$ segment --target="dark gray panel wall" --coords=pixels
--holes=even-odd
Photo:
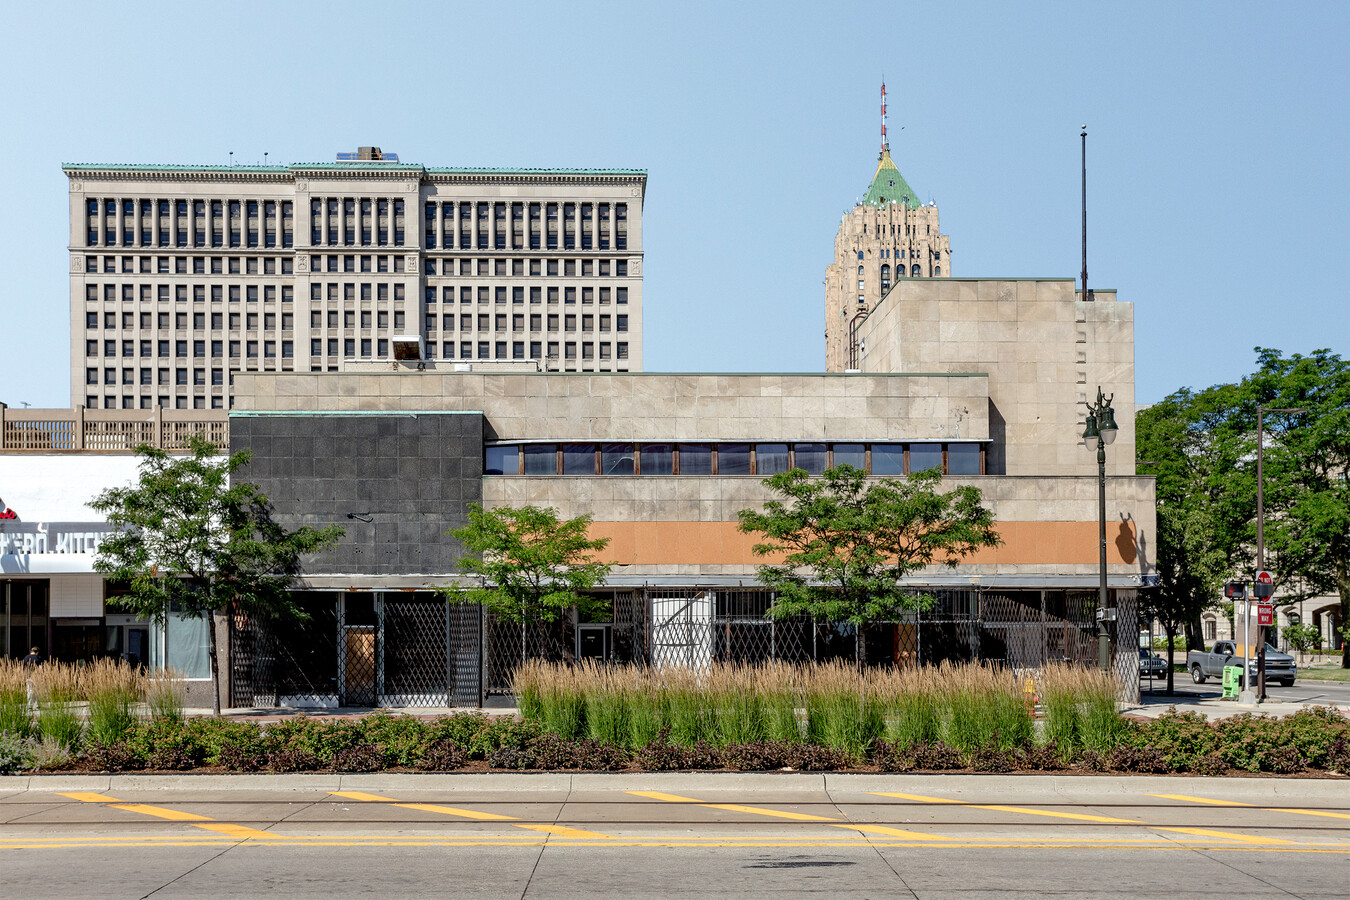
[[[231,450],[251,449],[254,458],[239,476],[258,485],[272,502],[276,518],[287,527],[341,525],[347,533],[335,548],[310,558],[304,568],[313,573],[394,574],[440,574],[452,572],[463,548],[444,532],[467,523],[466,504],[482,501],[483,416],[476,414],[443,414],[232,416],[230,423]],[[348,518],[349,513],[369,515],[371,523]]]

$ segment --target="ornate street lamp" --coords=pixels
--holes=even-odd
[[[1105,464],[1106,460],[1105,447],[1115,440],[1118,430],[1111,404],[1114,395],[1104,396],[1099,386],[1096,403],[1085,403],[1088,409],[1082,439],[1087,450],[1096,449],[1099,472],[1099,605],[1097,613],[1099,666],[1104,671],[1110,671],[1110,639],[1107,627],[1108,603],[1106,545],[1106,512],[1105,493],[1106,479]]]

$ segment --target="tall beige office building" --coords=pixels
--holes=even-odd
[[[949,277],[951,273],[949,237],[940,233],[937,204],[922,204],[917,193],[910,187],[891,158],[885,123],[885,86],[882,90],[882,141],[877,170],[865,195],[843,218],[836,238],[834,260],[826,269],[825,296],[826,371],[837,372],[860,368],[857,326],[900,279]]]
[[[65,165],[70,191],[71,404],[97,408],[227,408],[235,372],[340,371],[349,363],[394,360],[395,348],[420,343],[420,355],[440,366],[508,363],[564,371],[640,371],[642,367],[642,213],[647,173],[642,170],[438,168],[403,163],[376,148],[363,148],[332,163],[257,166]]]

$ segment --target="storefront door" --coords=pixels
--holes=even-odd
[[[45,581],[10,581],[0,582],[0,655],[12,658],[21,658],[27,655],[33,647],[37,647],[42,656],[47,657],[51,649],[48,642],[49,630],[48,605],[49,583]]]

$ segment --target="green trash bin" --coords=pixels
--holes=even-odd
[[[1238,666],[1224,666],[1223,671],[1223,689],[1222,700],[1237,700],[1242,688],[1242,668]]]

